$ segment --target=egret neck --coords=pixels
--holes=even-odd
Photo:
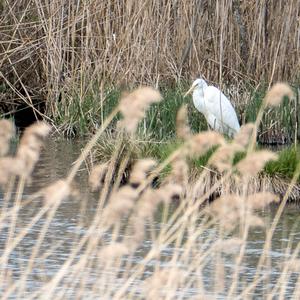
[[[204,114],[206,114],[206,110],[204,98],[204,89],[202,85],[198,86],[194,89],[193,98],[193,102],[195,106],[198,110]]]

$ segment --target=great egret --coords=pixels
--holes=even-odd
[[[235,135],[239,131],[240,127],[237,117],[236,113],[232,105],[226,96],[217,88],[213,86],[208,86],[206,82],[202,79],[196,79],[193,83],[191,87],[184,96],[185,97],[193,91],[193,102],[196,109],[204,115],[209,125],[212,129],[222,133],[226,134],[231,137]]]

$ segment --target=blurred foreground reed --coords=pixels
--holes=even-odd
[[[40,284],[29,288],[26,281],[34,275],[36,267],[46,255],[51,255],[52,248],[46,254],[41,252],[52,222],[66,198],[80,197],[80,192],[73,187],[77,172],[102,134],[119,111],[123,117],[116,128],[134,138],[138,124],[151,104],[161,101],[160,92],[149,87],[142,87],[122,97],[119,104],[104,121],[71,168],[67,176],[28,196],[23,196],[24,187],[28,184],[41,150],[42,142],[50,132],[50,127],[44,122],[35,124],[25,130],[14,155],[8,155],[10,140],[14,134],[13,124],[6,120],[0,121],[1,157],[0,161],[2,198],[0,221],[0,230],[7,233],[5,244],[1,249],[0,288],[3,298],[47,298],[51,299],[99,297],[113,299],[138,298],[157,299],[188,298],[188,289],[193,288],[196,298],[219,297],[245,299],[251,295],[262,282],[267,282],[271,279],[269,255],[273,235],[286,203],[288,196],[300,173],[299,165],[280,204],[278,196],[266,190],[263,185],[254,189],[255,178],[267,162],[278,158],[272,151],[256,150],[256,133],[265,107],[279,104],[273,90],[267,94],[256,122],[244,125],[232,141],[228,141],[220,134],[210,131],[193,134],[189,129],[184,106],[179,112],[177,119],[177,133],[183,142],[180,146],[161,162],[147,157],[137,160],[133,166],[126,184],[120,185],[121,177],[129,157],[125,155],[119,164],[117,174],[115,166],[117,161],[114,153],[108,162],[93,165],[90,171],[89,186],[98,196],[97,207],[88,225],[74,243],[68,254],[54,272],[46,272],[39,279]],[[296,285],[290,298],[298,299],[300,295],[298,247],[292,248],[288,243],[285,260],[279,265],[283,273],[273,285],[266,285],[263,297],[269,299],[275,297],[284,298],[292,274]],[[256,271],[251,281],[244,281],[242,264],[247,258],[245,254],[249,231],[253,227],[263,227],[265,231],[265,244],[256,266]],[[21,268],[21,272],[17,277],[9,268],[9,261],[14,259],[13,252],[36,224],[43,220],[38,237],[30,250],[30,260]],[[213,147],[217,147],[198,176],[192,178],[186,159],[203,155]],[[278,210],[269,227],[258,213],[272,203],[278,203]],[[24,207],[40,203],[30,221],[20,227],[18,216]],[[170,171],[158,186],[153,186],[152,181],[169,165]],[[161,228],[155,228],[152,223],[159,208],[163,211],[161,215]],[[245,151],[246,155],[237,164],[233,164],[233,156],[240,151]],[[225,259],[230,254],[235,267],[230,271],[226,270]],[[280,98],[292,92],[285,84],[276,95]],[[206,264],[213,262],[213,272],[207,284]],[[211,204],[203,205],[218,189],[219,195]],[[214,182],[210,182],[210,172],[216,172],[220,175]],[[163,251],[172,247],[172,255],[166,258]],[[215,227],[214,235],[206,234],[207,229]],[[139,254],[138,262],[132,258]]]

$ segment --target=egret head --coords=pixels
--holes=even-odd
[[[202,89],[208,86],[206,82],[204,82],[206,81],[200,78],[199,78],[195,80],[192,84],[190,89],[185,93],[184,97],[185,97],[191,93],[193,91],[198,88],[201,88]]]

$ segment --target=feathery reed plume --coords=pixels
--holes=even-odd
[[[71,188],[67,181],[63,180],[58,180],[55,182],[43,189],[43,196],[46,204],[48,205],[60,203],[63,200],[70,196],[72,192]]]
[[[153,88],[149,87],[140,87],[127,95],[120,100],[119,109],[123,116],[123,120],[122,124],[129,133],[133,133],[136,131],[139,121],[145,116],[145,112],[149,106],[153,103],[159,102],[162,98],[159,92]]]
[[[43,144],[43,139],[49,134],[50,130],[50,126],[43,122],[38,122],[25,129],[24,133],[20,141],[17,151],[16,157],[22,161],[24,165],[23,171],[23,175],[28,178],[32,172],[36,163],[39,158],[41,148]]]
[[[232,230],[246,218],[249,223],[249,225],[255,227],[260,226],[264,226],[264,222],[257,216],[252,213],[253,206],[248,206],[244,198],[236,194],[230,194],[219,197],[215,200],[210,206],[207,210],[209,214],[219,222],[221,227],[227,230]]]
[[[240,197],[234,194],[228,194],[230,195],[225,195],[218,198],[213,201],[211,205],[207,208],[207,210],[212,216],[220,221],[224,226],[224,228],[229,229],[233,229],[237,224],[237,220],[239,220],[240,214],[240,207],[241,209],[243,203],[243,199]]]
[[[217,241],[213,249],[213,250],[217,251],[221,251],[226,254],[233,254],[238,252],[240,248],[243,244],[243,240],[239,238],[233,237],[232,238],[226,239],[221,239]]]
[[[161,199],[158,195],[158,190],[152,189],[153,188],[149,188],[144,192],[143,192],[136,206],[135,213],[138,217],[145,220],[146,219],[152,217],[156,209],[158,204],[160,203]]]
[[[232,164],[235,153],[240,149],[236,144],[232,143],[233,144],[226,144],[219,147],[212,155],[209,161],[209,164],[216,167],[220,172],[228,171],[232,168]]]
[[[103,163],[93,166],[93,167],[89,176],[89,186],[91,187],[92,191],[95,191],[100,188],[102,183],[103,183],[108,167],[108,165],[107,163]]]
[[[114,242],[110,244],[105,246],[100,249],[97,255],[102,262],[113,261],[125,255],[127,255],[129,254],[129,250],[127,246],[123,243],[118,242]]]
[[[157,271],[150,277],[145,281],[145,285],[146,293],[150,300],[151,299],[163,299],[166,297],[167,293],[167,289],[172,289],[173,291],[177,289],[182,281],[184,281],[185,275],[183,271],[176,267],[171,267],[173,268],[159,270]],[[166,289],[165,291],[163,290]]]
[[[6,119],[2,119],[1,121],[0,119],[0,157],[3,156],[4,156],[8,153],[10,145],[9,143],[11,138],[13,137],[15,133],[15,129],[14,124],[10,121]]]
[[[147,159],[143,159],[139,160],[135,163],[131,172],[130,175],[129,181],[132,187],[137,188],[147,177],[151,171],[156,165],[158,163],[154,160],[149,158]]]
[[[255,124],[253,123],[248,123],[240,127],[240,129],[239,132],[235,135],[234,140],[233,142],[237,145],[241,147],[241,150],[245,150],[248,145],[250,141],[250,139],[253,133],[253,130],[255,130]]]
[[[277,155],[274,153],[270,151],[266,150],[262,150],[248,154],[243,160],[241,160],[236,166],[237,169],[241,174],[249,176],[253,176],[257,175],[258,172],[260,172],[268,161],[277,159]]]
[[[211,148],[214,146],[218,145],[225,144],[225,140],[223,136],[220,134],[216,132],[210,131],[206,132],[202,132],[192,136],[189,142],[189,154],[193,155],[194,156],[200,156],[204,154]]]
[[[184,140],[187,140],[191,135],[190,129],[188,125],[187,118],[187,107],[188,106],[185,105],[181,106],[177,113],[176,120],[176,133],[178,137]]]
[[[0,184],[3,188],[6,185],[11,177],[11,176],[15,175],[15,176],[19,175],[19,176],[23,173],[24,165],[22,161],[16,158],[12,157],[2,157],[4,158],[0,158]]]
[[[183,157],[178,157],[178,158],[174,160],[171,164],[172,169],[170,173],[165,180],[167,182],[174,183],[187,187],[188,181],[188,173],[189,169],[188,165],[186,161]]]
[[[269,205],[270,203],[275,202],[279,202],[279,197],[276,195],[270,192],[260,192],[247,196],[246,200],[248,205],[252,207],[254,209],[260,209],[265,207]]]
[[[103,212],[103,218],[108,226],[112,226],[112,225],[121,221],[122,217],[128,214],[134,206],[135,200],[137,199],[138,195],[138,194],[137,190],[128,185],[127,185],[120,188],[115,192],[111,195],[109,202],[106,206]]]
[[[281,103],[284,96],[288,96],[290,99],[293,98],[294,94],[292,90],[288,84],[280,82],[279,82],[275,84],[271,87],[271,88],[267,93],[265,97],[266,105],[271,106],[279,106]]]

